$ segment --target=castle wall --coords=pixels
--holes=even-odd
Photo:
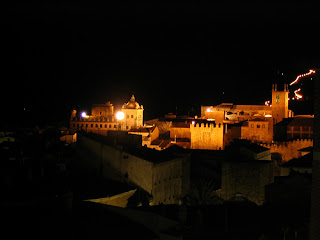
[[[296,139],[298,140],[294,140],[286,142],[278,142],[270,144],[259,144],[264,147],[269,148],[271,153],[280,153],[282,156],[282,162],[286,162],[294,158],[296,158],[300,157],[300,152],[297,150],[308,147],[313,146],[313,140],[311,139]]]
[[[198,123],[194,124],[190,124],[191,139],[191,149],[198,149],[219,150],[223,150],[224,148],[224,125],[222,124],[206,123]]]

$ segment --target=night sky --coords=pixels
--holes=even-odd
[[[265,100],[271,99],[271,84],[275,82],[280,84],[292,82],[297,75],[318,67],[320,65],[318,31],[320,21],[316,7],[306,2],[282,5],[276,4],[234,4],[230,1],[226,4],[199,5],[195,4],[154,4],[134,5],[130,4],[112,5],[96,5],[92,3],[34,4],[12,4],[2,8],[1,15],[2,46],[1,51],[1,111],[5,119],[19,118],[24,119],[63,119],[69,117],[69,112],[73,107],[85,109],[94,103],[112,102],[116,107],[128,101],[133,93],[138,102],[144,105],[146,118],[170,112],[186,113],[190,108],[199,109],[201,105],[214,105],[223,102],[232,102],[236,104],[264,104]],[[308,85],[310,81],[306,78],[303,84]]]

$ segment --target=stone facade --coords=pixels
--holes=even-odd
[[[112,103],[108,102],[105,104],[93,104],[92,109],[92,116],[96,117],[100,116],[105,117],[112,116],[113,114],[114,108]]]
[[[142,105],[140,106],[135,100],[135,98],[133,94],[130,100],[130,101],[122,106],[122,111],[124,114],[124,118],[125,119],[121,120],[121,125],[124,126],[120,129],[127,130],[127,131],[132,128],[137,128],[141,126],[143,126],[143,110],[144,110]]]
[[[102,168],[103,175],[108,178],[118,181],[126,181],[138,186],[153,196],[153,200],[154,204],[179,204],[182,197],[189,191],[190,181],[190,164],[187,156],[165,158],[166,154],[162,151],[160,152],[156,150],[146,148],[142,148],[132,153],[123,149],[123,147],[119,145],[112,146],[102,142],[89,135],[79,134],[78,140],[79,148],[90,152],[94,157],[88,161],[88,167],[100,169]]]
[[[221,196],[223,199],[228,200],[240,193],[245,196],[249,200],[254,202],[259,205],[263,204],[265,196],[265,186],[271,183],[273,183],[274,179],[273,174],[273,162],[264,160],[235,161],[224,161],[222,165],[221,182]]]
[[[245,124],[241,126],[241,134],[240,138],[243,139],[251,140],[252,142],[256,142],[271,143],[272,141],[272,132],[270,133],[269,127],[270,129],[269,123],[267,120],[259,119],[254,119],[252,120],[248,120]]]
[[[277,153],[281,154],[282,158],[282,162],[286,162],[294,158],[296,158],[300,157],[300,152],[297,150],[304,148],[313,146],[313,140],[311,139],[296,139],[298,140],[294,140],[285,142],[276,142],[269,144],[259,144],[264,147],[269,148],[271,153]]]
[[[190,124],[186,123],[174,123],[170,129],[170,138],[172,139],[179,138],[190,139],[191,137],[190,128]]]
[[[218,150],[223,150],[224,148],[224,124],[216,124],[213,122],[207,122],[205,123],[198,123],[192,124],[190,125],[191,139],[191,149],[197,149]]]
[[[289,113],[288,105],[289,93],[288,84],[284,84],[284,90],[282,91],[278,91],[277,88],[277,84],[274,84],[272,90],[272,116],[274,120],[274,123],[272,124],[275,124],[281,121],[285,118],[292,117],[291,114],[292,113]]]
[[[77,111],[73,110],[71,115],[70,122],[70,127],[71,131],[76,131],[83,130],[87,132],[91,132],[103,135],[107,135],[107,132],[111,130],[120,130],[127,131],[133,128],[143,126],[143,106],[138,104],[135,100],[134,96],[132,96],[129,102],[123,105],[121,110],[124,114],[124,119],[120,120],[115,117],[114,113],[114,109],[113,105],[109,101],[105,104],[94,104],[92,107],[92,115],[82,116],[77,116]]]

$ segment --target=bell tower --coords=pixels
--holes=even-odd
[[[278,91],[277,86],[277,84],[273,84],[272,87],[272,110],[273,124],[275,124],[283,120],[283,118],[288,118],[289,116],[288,101],[289,97],[289,93],[288,84],[284,84],[284,88],[283,91]]]

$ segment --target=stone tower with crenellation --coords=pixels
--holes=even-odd
[[[191,142],[191,149],[196,149],[217,150],[223,150],[224,148],[224,124],[222,123],[217,124],[213,122],[207,122],[205,123],[200,123],[190,124]]]
[[[288,84],[284,84],[284,88],[283,91],[279,91],[277,88],[277,84],[273,84],[272,87],[272,110],[273,124],[275,124],[281,121],[285,118],[291,117],[289,113],[290,109],[289,111],[288,107],[289,93]]]

